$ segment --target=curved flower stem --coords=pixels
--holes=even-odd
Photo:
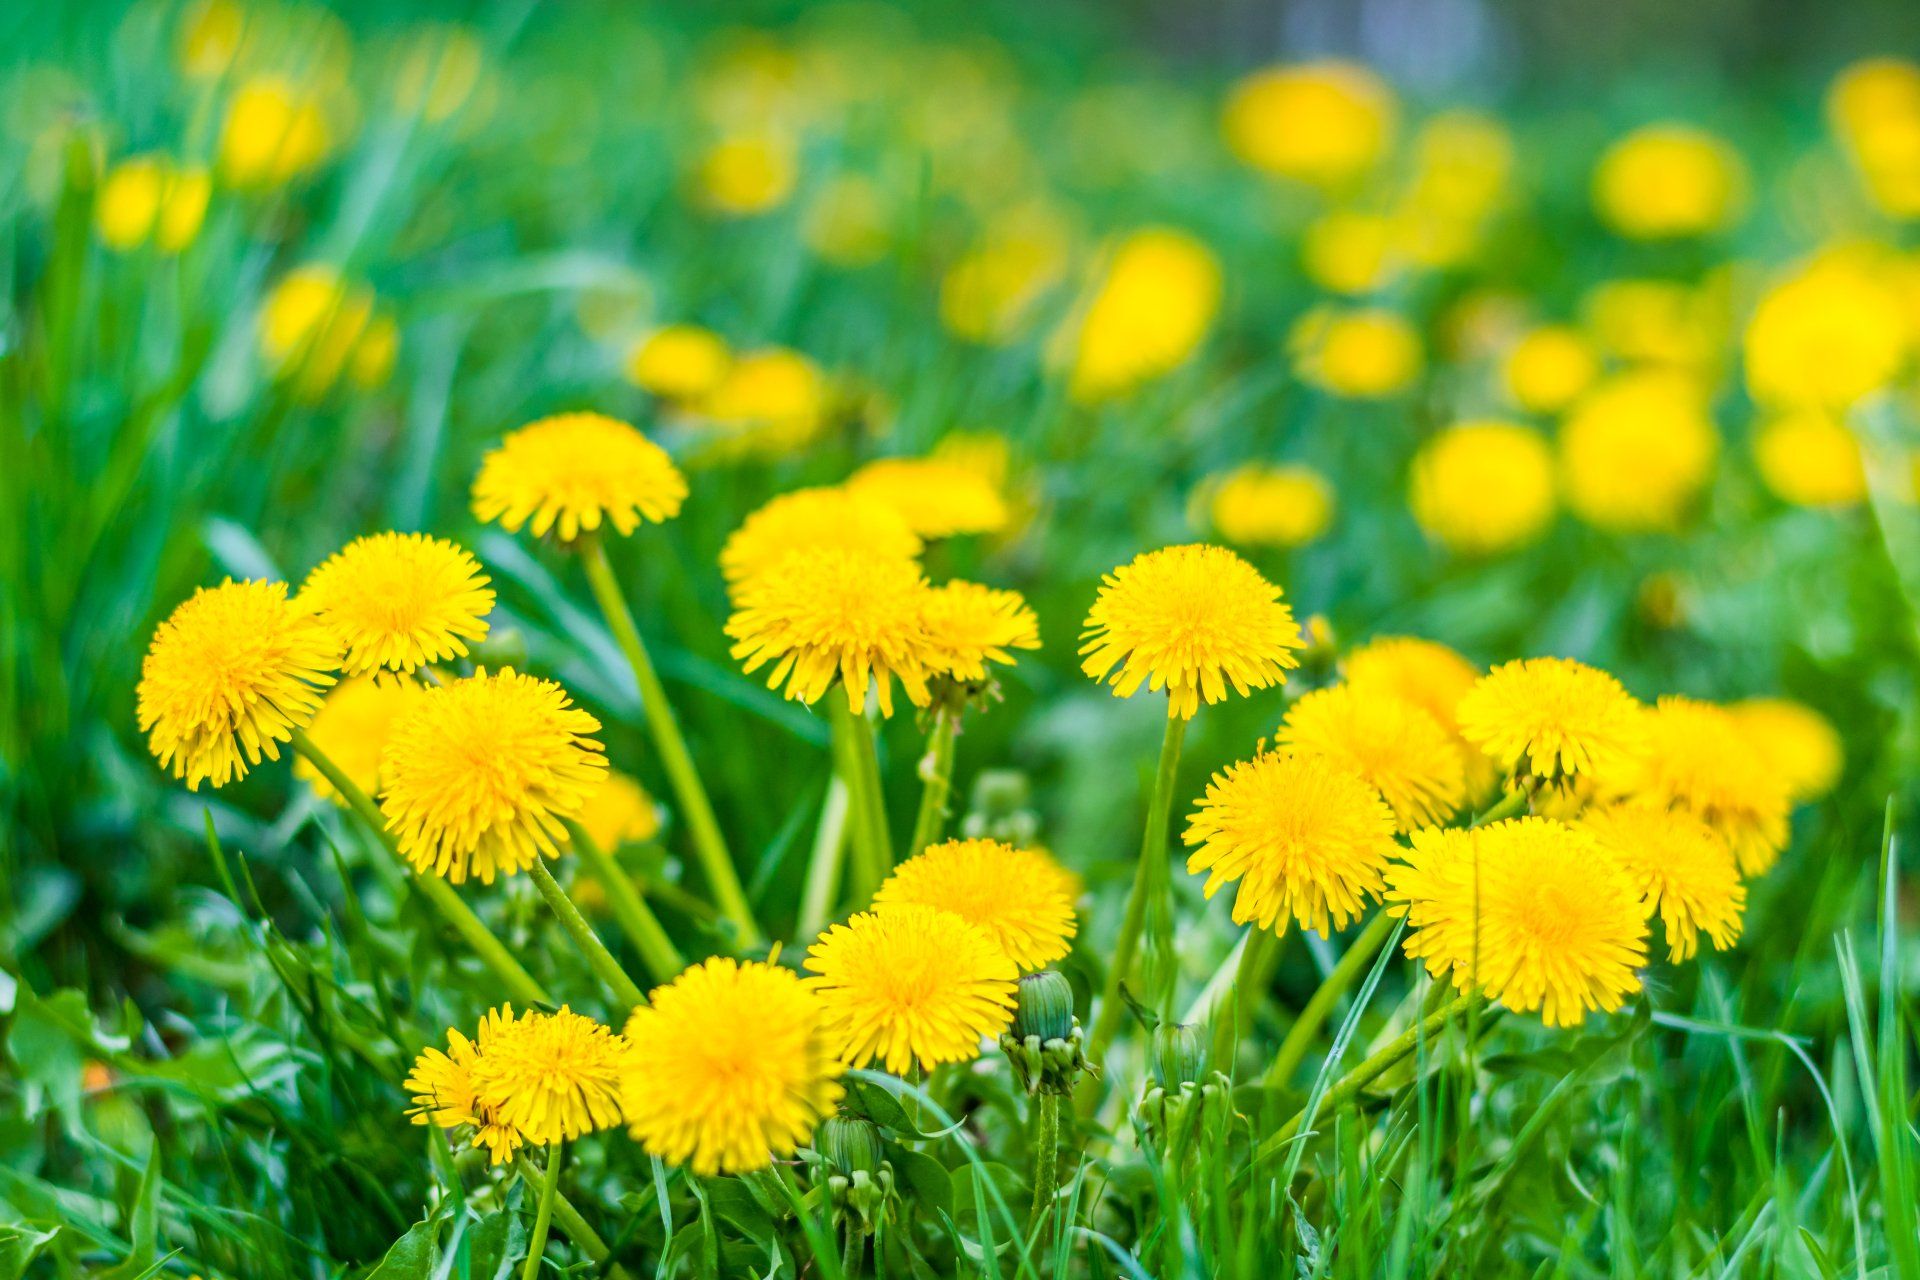
[[[1516,789],[1506,793],[1494,804],[1471,821],[1470,826],[1475,827],[1489,824],[1521,813],[1527,805],[1528,797],[1524,790]]]
[[[611,1250],[604,1240],[586,1221],[565,1195],[556,1190],[552,1211],[552,1222],[573,1244],[584,1252],[604,1273],[608,1280],[632,1280],[631,1276],[621,1264],[611,1261]],[[514,1159],[514,1170],[530,1190],[539,1191],[542,1185],[540,1171],[523,1155]]]
[[[627,938],[639,952],[651,978],[657,983],[667,982],[687,966],[685,961],[628,875],[612,855],[577,824],[569,824],[573,847],[605,890],[609,905]]]
[[[712,807],[659,678],[633,620],[632,614],[599,537],[587,536],[577,543],[592,592],[617,642],[633,670],[652,737],[687,824],[707,883],[723,915],[735,923],[743,946],[756,947],[764,938],[754,918]]]
[[[1044,1090],[1034,1099],[1037,1112],[1034,1150],[1033,1197],[1027,1228],[1029,1239],[1036,1239],[1044,1232],[1059,1189],[1060,1095],[1050,1090]]]
[[[849,708],[844,690],[836,688],[827,692],[834,732],[848,784],[852,821],[851,825],[854,860],[851,898],[862,904],[875,892],[893,865],[890,836],[886,820],[873,727],[868,717]]]
[[[413,885],[505,985],[514,998],[531,1007],[553,1003],[543,987],[534,979],[444,879],[436,875],[414,873],[400,853],[375,803],[301,729],[294,729],[291,741],[293,749],[317,768],[361,820]]]
[[[1088,1058],[1097,1063],[1119,1027],[1123,1006],[1118,990],[1130,975],[1151,903],[1158,901],[1156,926],[1165,927],[1164,897],[1170,884],[1166,844],[1173,789],[1187,722],[1183,717],[1169,715],[1134,879],[1102,992],[1101,1004],[1089,1041]],[[1164,939],[1149,938],[1150,944]]]
[[[1285,1087],[1339,998],[1347,992],[1391,933],[1396,919],[1383,910],[1376,914],[1348,948],[1296,1018],[1263,1078],[1267,1088]]]
[[[956,741],[961,714],[959,705],[949,705],[947,698],[937,697],[928,736],[928,752],[920,764],[924,785],[912,837],[907,848],[907,855],[910,859],[938,840],[944,827],[953,778]]]
[[[522,1280],[534,1280],[539,1271],[555,1203],[559,1168],[561,1164],[564,1144],[557,1141],[549,1147],[532,1234],[529,1241],[528,1252],[521,1274]]]
[[[536,857],[529,869],[529,874],[541,895],[602,983],[609,988],[628,1011],[645,1003],[644,993],[619,964],[556,880],[544,857]]]

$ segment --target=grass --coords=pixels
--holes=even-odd
[[[777,939],[793,963],[822,919],[842,918],[921,816],[925,727],[906,714],[876,726],[782,701],[728,658],[718,546],[766,498],[983,425],[1008,435],[1030,520],[1016,540],[953,539],[928,550],[928,573],[1019,588],[1038,612],[1044,645],[1002,677],[1001,703],[967,712],[953,743],[950,826],[1017,833],[1053,850],[1087,882],[1069,974],[1088,1028],[1104,1013],[1113,1043],[1082,1117],[1066,1105],[1050,1228],[1028,1237],[1040,1125],[997,1053],[917,1082],[856,1070],[849,1104],[884,1128],[895,1201],[859,1249],[805,1166],[706,1179],[656,1162],[617,1132],[568,1144],[545,1265],[626,1275],[1920,1277],[1911,816],[1920,747],[1913,512],[1877,473],[1875,501],[1846,513],[1787,508],[1758,484],[1743,444],[1752,410],[1733,375],[1717,391],[1724,457],[1683,533],[1621,539],[1562,517],[1537,545],[1481,562],[1448,557],[1406,517],[1406,459],[1438,422],[1489,409],[1485,361],[1441,361],[1415,394],[1385,405],[1341,401],[1304,385],[1274,353],[1314,292],[1292,261],[1304,212],[1233,166],[1212,138],[1217,75],[1144,62],[1095,13],[878,16],[851,34],[820,14],[747,13],[790,44],[851,50],[876,99],[808,135],[800,194],[766,218],[718,221],[690,206],[683,177],[708,126],[687,86],[724,20],[695,8],[490,6],[419,16],[465,22],[484,52],[494,106],[430,123],[394,100],[394,63],[414,25],[373,4],[341,4],[359,126],[309,179],[252,195],[220,190],[186,253],[109,252],[92,227],[101,159],[153,148],[210,156],[226,84],[185,81],[172,61],[178,7],[81,5],[0,15],[0,223],[0,801],[0,1276],[495,1276],[525,1264],[545,1167],[507,1176],[406,1117],[401,1083],[417,1050],[512,994],[446,914],[444,885],[415,879],[352,819],[270,764],[231,788],[187,794],[155,768],[133,724],[144,639],[183,597],[224,575],[298,577],[358,533],[421,527],[473,547],[501,594],[484,658],[557,678],[603,721],[609,753],[674,811],[660,842],[619,852],[664,935],[642,938],[630,902],[589,921],[629,973]],[[1502,1009],[1455,1005],[1392,945],[1289,933],[1223,1006],[1238,1011],[1200,1087],[1147,1106],[1149,1034],[1110,991],[1165,721],[1157,701],[1114,699],[1078,672],[1074,639],[1103,573],[1147,548],[1207,535],[1189,500],[1205,477],[1252,457],[1307,458],[1335,480],[1341,515],[1325,540],[1247,555],[1344,641],[1401,631],[1444,639],[1479,662],[1564,651],[1610,669],[1638,694],[1790,694],[1843,729],[1849,763],[1834,793],[1800,810],[1782,865],[1754,882],[1741,944],[1682,967],[1656,961],[1628,1009],[1563,1032]],[[619,374],[623,340],[655,322],[694,317],[742,344],[791,343],[836,377],[832,427],[798,456],[692,468],[687,511],[588,560],[472,522],[465,491],[481,452],[540,412],[589,404],[653,427],[658,408]],[[1114,406],[1074,405],[1041,355],[1064,292],[1008,347],[959,344],[939,327],[938,277],[1003,193],[913,132],[971,110],[1008,123],[1084,227],[1081,265],[1107,233],[1155,220],[1191,227],[1229,263],[1228,303],[1202,355]],[[1697,279],[1706,259],[1621,244],[1593,223],[1573,161],[1634,112],[1631,84],[1615,100],[1513,104],[1536,198],[1477,258],[1392,295],[1434,340],[1462,296],[1497,287],[1567,315],[1589,283],[1630,273]],[[259,366],[253,318],[272,280],[313,259],[367,280],[404,335],[391,380],[304,399]],[[624,1011],[523,878],[457,896],[538,989],[618,1026]],[[1176,867],[1138,903],[1172,1008],[1187,1007],[1230,960],[1242,931]],[[808,201],[840,170],[877,175],[896,215],[882,262],[846,270],[801,247]],[[1273,691],[1201,710],[1164,782],[1176,824],[1213,773],[1275,730],[1287,696]],[[1768,181],[1821,132],[1811,77],[1662,106],[1776,124],[1739,137]],[[1061,122],[1092,84],[1144,93],[1151,109],[1091,156]],[[1776,265],[1808,247],[1794,221],[1763,200],[1717,254]],[[313,10],[279,9],[268,58],[317,64],[333,25]],[[663,690],[717,828],[696,830],[683,767],[658,745]],[[1857,425],[1887,446],[1913,443],[1912,401],[1886,396]],[[1678,622],[1643,608],[1649,581],[1679,584]],[[626,593],[636,632],[604,622],[608,582]],[[739,902],[715,891],[716,847],[739,873]],[[852,846],[837,893],[822,860]],[[556,887],[583,899],[571,858]]]

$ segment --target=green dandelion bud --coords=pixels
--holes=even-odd
[[[1070,1094],[1080,1072],[1093,1070],[1085,1057],[1083,1032],[1073,1013],[1073,994],[1067,979],[1057,971],[1045,970],[1024,977],[1019,981],[1016,1010],[1010,1029],[1000,1037],[1000,1045],[1021,1083],[1029,1094],[1045,1093]]]
[[[1206,1068],[1206,1047],[1197,1027],[1192,1024],[1164,1023],[1154,1031],[1152,1046],[1152,1060],[1155,1079],[1162,1090],[1177,1090],[1183,1085],[1199,1082]]]
[[[1074,1004],[1072,988],[1065,976],[1056,970],[1047,969],[1021,977],[1018,984],[1016,1008],[1012,1024],[1012,1034],[1017,1038],[1037,1037],[1041,1042],[1067,1039],[1071,1032],[1074,1019]]]
[[[876,1174],[884,1161],[884,1149],[878,1127],[869,1119],[841,1111],[824,1120],[815,1134],[814,1147],[838,1174],[850,1176],[855,1173]]]

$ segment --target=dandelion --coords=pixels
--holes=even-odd
[[[950,912],[981,928],[1024,973],[1039,969],[1066,955],[1077,928],[1073,900],[1078,888],[1073,877],[1043,851],[1016,847],[990,839],[962,839],[935,845],[896,867],[873,898],[876,910],[912,904]]]
[[[1793,802],[1809,802],[1828,794],[1838,782],[1844,765],[1844,749],[1841,737],[1830,721],[1812,708],[1787,698],[1760,698],[1732,703],[1727,709],[1770,770],[1780,776]]]
[[[1041,298],[1057,285],[1066,273],[1074,232],[1057,208],[1031,199],[992,215],[978,241],[947,269],[940,287],[940,318],[947,331],[968,342],[997,345],[1011,341],[1021,332]]]
[[[964,683],[979,684],[988,680],[987,661],[1012,665],[1014,649],[1031,650],[1040,647],[1037,619],[1019,593],[956,579],[931,589],[926,599],[922,619],[927,641],[927,665],[930,674],[942,674]]]
[[[1243,163],[1265,172],[1329,190],[1349,185],[1373,169],[1385,155],[1394,134],[1398,107],[1388,86],[1368,68],[1349,62],[1330,60],[1262,69],[1236,84],[1223,110],[1222,127],[1228,146]]]
[[[624,1038],[564,1005],[555,1014],[527,1011],[514,1018],[509,1009],[492,1034],[484,1039],[468,1071],[480,1110],[517,1130],[529,1145],[551,1145],[620,1123],[620,1078],[629,1047]]]
[[[1758,403],[1783,408],[1845,409],[1893,380],[1908,358],[1913,341],[1912,324],[1896,292],[1871,260],[1859,253],[1828,252],[1789,275],[1765,293],[1750,318],[1744,339],[1744,364],[1749,391]]]
[[[1555,504],[1552,457],[1542,437],[1524,426],[1496,421],[1471,421],[1447,427],[1422,446],[1411,467],[1410,506],[1421,529],[1454,552],[1479,556],[1512,549],[1538,539],[1552,520]]]
[[[736,354],[723,378],[703,397],[688,403],[688,410],[711,425],[715,434],[710,448],[717,457],[787,457],[813,442],[827,423],[830,406],[829,383],[817,364],[802,353],[779,346]]]
[[[1666,696],[1646,717],[1646,747],[1622,788],[1629,796],[1687,809],[1716,831],[1731,847],[1745,875],[1759,875],[1771,867],[1787,844],[1790,797],[1788,778],[1762,754],[1739,719],[1726,708],[1686,697]]]
[[[1548,657],[1511,661],[1493,669],[1457,704],[1461,733],[1517,779],[1533,779],[1564,787],[1569,781],[1615,780],[1629,771],[1645,740],[1644,710],[1610,674],[1571,659]]]
[[[1697,128],[1681,124],[1657,124],[1640,128],[1613,143],[1601,158],[1593,177],[1593,202],[1602,219],[1622,236],[1642,240],[1669,239],[1710,234],[1728,228],[1739,214],[1747,183],[1741,159],[1723,139]]]
[[[1508,352],[1501,370],[1507,392],[1517,406],[1533,414],[1553,414],[1565,409],[1589,387],[1599,370],[1598,359],[1590,343],[1575,329],[1562,325],[1547,325],[1531,330],[1520,338]]]
[[[1298,752],[1320,756],[1357,775],[1385,799],[1402,831],[1438,822],[1452,815],[1467,800],[1463,755],[1444,726],[1421,707],[1381,687],[1343,683],[1306,694],[1289,708],[1280,730],[1280,743]]]
[[[1297,667],[1302,638],[1280,590],[1230,550],[1206,545],[1184,545],[1145,553],[1107,575],[1085,622],[1080,650],[1086,675],[1112,685],[1116,696],[1129,697],[1143,685],[1169,693],[1169,716],[1192,718],[1202,697],[1214,704],[1226,698],[1229,684],[1240,694],[1284,683],[1286,670]]]
[[[574,820],[599,849],[611,852],[628,843],[638,843],[653,839],[661,829],[660,809],[654,799],[637,780],[624,773],[609,769],[599,784],[591,789]]]
[[[333,683],[340,651],[332,633],[299,604],[288,599],[285,583],[229,580],[218,587],[200,589],[157,627],[144,660],[137,692],[137,722],[158,762],[195,791],[203,780],[218,788],[242,777],[262,758],[279,759],[278,747],[312,719],[321,704],[321,689]]]
[[[677,515],[688,493],[687,481],[665,451],[629,424],[596,412],[575,412],[546,417],[510,433],[483,460],[472,488],[472,511],[482,522],[497,522],[512,533],[529,524],[536,538],[554,530],[564,542],[598,530],[604,521],[624,536],[632,534],[642,521],[660,523]]]
[[[1384,308],[1370,308],[1345,311],[1318,309],[1305,314],[1289,334],[1289,347],[1301,379],[1335,396],[1355,400],[1377,400],[1392,397],[1412,386],[1421,372],[1424,357],[1417,332],[1405,317]]]
[[[1269,466],[1249,463],[1218,478],[1206,491],[1209,522],[1224,541],[1243,546],[1300,547],[1319,539],[1332,524],[1335,502],[1332,486],[1322,474],[1304,465]]]
[[[922,539],[893,506],[842,487],[817,487],[798,490],[775,497],[750,515],[728,538],[720,554],[720,569],[730,585],[737,584],[774,565],[792,551],[837,549],[891,559],[913,560],[922,552]]]
[[[1739,935],[1746,894],[1736,860],[1725,842],[1708,825],[1686,812],[1642,801],[1590,809],[1578,823],[1618,860],[1662,922],[1671,960],[1680,963],[1696,954],[1699,936],[1704,934],[1718,951],[1731,947]]]
[[[924,615],[931,589],[912,560],[831,548],[792,551],[762,573],[742,583],[735,593],[735,610],[726,625],[726,634],[736,642],[730,651],[749,674],[772,662],[768,688],[784,688],[785,697],[812,705],[838,679],[844,687],[849,707],[857,714],[863,711],[870,686],[875,691],[883,715],[892,715],[892,683],[897,678],[915,705],[926,705],[930,696],[926,686],[930,650]]]
[[[692,967],[651,993],[650,1003],[633,1011],[624,1032],[631,1049],[619,1071],[622,1106],[630,1134],[652,1155],[705,1176],[763,1168],[803,1146],[841,1097],[840,1065],[830,1050],[823,1025],[823,1006],[798,975],[774,965],[717,957]]]
[[[726,376],[733,356],[724,338],[708,329],[692,324],[675,324],[658,329],[635,344],[628,355],[624,370],[629,380],[642,389],[666,399],[684,402],[693,401],[712,392]]]
[[[1480,677],[1478,668],[1454,650],[1437,642],[1415,637],[1381,636],[1345,654],[1340,666],[1347,682],[1361,689],[1380,688],[1423,709],[1446,730],[1460,750],[1469,798],[1486,794],[1497,780],[1498,767],[1459,731],[1458,705]]]
[[[379,792],[383,752],[395,722],[415,705],[423,691],[421,686],[409,681],[383,680],[366,675],[342,679],[326,696],[306,732],[321,754],[369,796]],[[310,784],[317,795],[345,804],[329,780],[303,755],[294,760],[293,773]]]
[[[1223,269],[1211,249],[1188,233],[1168,228],[1149,228],[1129,234],[1113,251],[1073,333],[1068,379],[1070,395],[1080,403],[1096,403],[1122,396],[1184,364],[1207,338],[1218,311],[1223,287]]]
[[[1315,219],[1303,233],[1301,247],[1302,265],[1310,280],[1327,291],[1347,295],[1363,295],[1376,291],[1392,281],[1398,273],[1397,229],[1391,216],[1346,209],[1332,210]]]
[[[284,184],[314,169],[326,158],[334,142],[326,117],[313,94],[281,76],[254,76],[240,85],[227,106],[218,142],[218,167],[224,179],[237,188],[264,188]]]
[[[700,206],[715,214],[733,219],[764,214],[782,205],[791,197],[799,177],[795,148],[783,138],[767,133],[753,133],[724,137],[703,152],[693,174],[694,194]]]
[[[577,815],[608,769],[599,743],[588,736],[601,727],[595,718],[573,706],[561,685],[505,669],[491,676],[483,668],[473,676],[425,690],[419,704],[395,724],[381,765],[385,783],[380,808],[405,857],[418,870],[462,883],[471,875],[490,885],[496,875],[522,872],[540,856],[555,856],[567,839],[563,820]]]
[[[1804,507],[1846,508],[1860,505],[1867,498],[1867,479],[1861,446],[1851,430],[1832,414],[1815,408],[1776,415],[1759,428],[1753,440],[1754,458],[1765,486],[1785,502]]]
[[[384,343],[397,342],[397,331],[386,334],[375,309],[375,297],[363,286],[346,281],[334,268],[323,264],[307,264],[288,273],[274,285],[264,300],[256,323],[260,355],[276,377],[287,379],[303,398],[318,399],[350,372],[363,377],[359,368],[369,357],[364,353],[370,340],[376,349]],[[381,358],[390,363],[391,351]]]
[[[1527,817],[1469,830],[1428,828],[1415,833],[1404,861],[1388,869],[1386,900],[1407,922],[1406,954],[1423,961],[1435,979],[1450,977],[1456,989],[1481,992],[1517,1012],[1540,1011],[1548,1026],[1577,1026],[1590,1008],[1611,1012],[1642,985],[1636,970],[1646,964],[1647,908],[1640,889],[1591,834],[1547,818]]]
[[[211,195],[211,179],[204,168],[179,165],[163,154],[133,156],[117,164],[106,176],[96,201],[95,225],[102,242],[114,250],[129,251],[151,242],[162,252],[178,253],[195,239],[203,223]]]
[[[978,472],[939,458],[912,459],[894,458],[872,461],[853,474],[845,484],[849,492],[878,501],[894,509],[919,536],[930,540],[966,534],[999,532],[1009,524],[1010,512],[1003,496]]]
[[[1377,897],[1384,887],[1383,872],[1396,849],[1394,813],[1361,775],[1326,757],[1268,750],[1215,775],[1188,822],[1183,842],[1196,847],[1186,863],[1189,874],[1209,873],[1204,893],[1209,900],[1226,882],[1237,882],[1232,919],[1284,934],[1290,920],[1325,937],[1363,914],[1368,898]]]
[[[846,925],[834,925],[810,949],[805,966],[815,975],[807,980],[823,1004],[829,1038],[846,1064],[857,1067],[878,1059],[889,1073],[903,1074],[917,1063],[924,1069],[977,1057],[983,1041],[996,1036],[1011,1023],[1019,969],[987,931],[953,913],[921,905],[904,905],[855,915]]]
[[[1621,375],[1601,384],[1579,402],[1561,428],[1559,439],[1561,476],[1569,507],[1590,524],[1609,531],[1632,532],[1673,529],[1710,478],[1719,444],[1719,435],[1708,413],[1706,393],[1692,377],[1670,370],[1650,370]]]
[[[474,556],[451,542],[423,535],[391,532],[358,538],[312,571],[302,588],[300,601],[339,635],[345,651],[343,666],[349,674],[389,671],[405,673],[468,654],[467,641],[485,640],[495,595]]]
[[[500,1118],[498,1105],[482,1102],[474,1082],[474,1069],[485,1046],[514,1024],[511,1004],[484,1014],[475,1039],[469,1039],[457,1028],[449,1028],[447,1051],[428,1046],[417,1058],[403,1086],[414,1102],[408,1113],[415,1125],[435,1125],[444,1129],[471,1128],[473,1147],[487,1149],[492,1166],[506,1162],[526,1141],[518,1128]]]

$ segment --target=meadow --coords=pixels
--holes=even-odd
[[[1911,838],[1920,746],[1920,67],[1896,42],[1752,83],[1646,73],[1588,90],[1435,94],[1315,49],[1247,50],[1232,64],[1162,53],[1099,7],[470,5],[145,0],[18,7],[0,18],[0,966],[0,1280],[29,1277],[1487,1277],[1920,1277],[1920,953]]]

